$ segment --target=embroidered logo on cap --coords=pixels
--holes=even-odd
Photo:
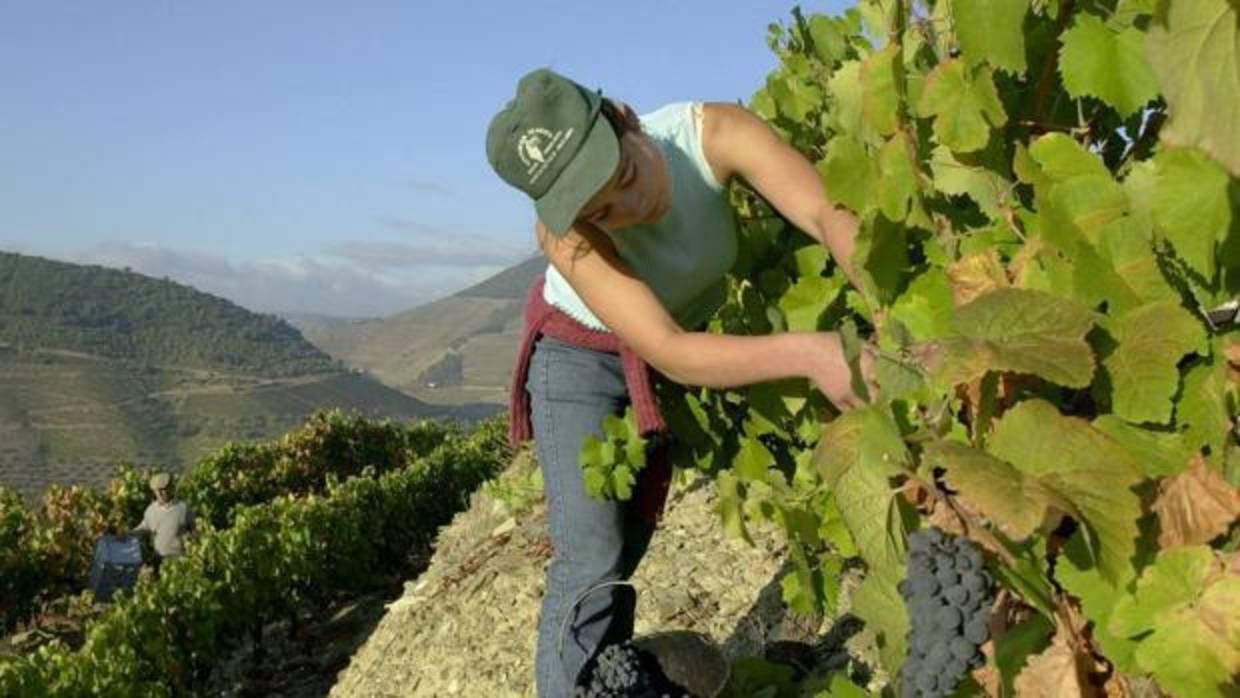
[[[527,171],[531,184],[535,183],[547,168],[555,159],[573,134],[573,128],[553,133],[549,130],[544,128],[530,128],[519,139],[517,145],[518,154]]]

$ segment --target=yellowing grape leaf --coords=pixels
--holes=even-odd
[[[1114,319],[1109,328],[1118,345],[1103,363],[1110,375],[1113,388],[1112,402],[1114,413],[1134,423],[1148,422],[1164,424],[1171,420],[1173,408],[1172,400],[1178,389],[1180,376],[1177,365],[1184,355],[1204,345],[1206,336],[1200,322],[1180,306],[1178,300],[1164,300],[1140,306]]]
[[[1136,651],[1137,663],[1155,676],[1161,686],[1173,694],[1203,698],[1236,696],[1236,676],[1240,671],[1240,574],[1226,568],[1207,546],[1180,547],[1163,552],[1142,573],[1134,593],[1118,600],[1110,620],[1110,631],[1121,637],[1142,636]]]
[[[1054,642],[1045,650],[1039,654],[1030,658],[1022,672],[1016,677],[1015,686],[1016,694],[1022,698],[1081,698],[1093,694],[1085,692],[1086,682],[1085,659],[1070,647],[1060,634],[1056,635]]]
[[[1066,90],[1075,98],[1087,96],[1098,98],[1114,108],[1124,117],[1132,115],[1158,95],[1158,85],[1152,70],[1146,61],[1143,49],[1144,33],[1134,27],[1116,31],[1094,15],[1083,12],[1076,14],[1073,27],[1063,34],[1059,66]]]
[[[947,268],[947,275],[951,282],[953,298],[956,305],[965,305],[980,296],[999,288],[1011,287],[999,258],[997,249],[992,247],[983,252],[979,252],[959,259]]]
[[[1206,543],[1226,531],[1240,516],[1240,491],[1229,483],[1198,454],[1193,460],[1190,469],[1160,482],[1158,497],[1152,507],[1160,523],[1159,546],[1165,549]]]
[[[1070,501],[1083,518],[1081,522],[1089,532],[1092,552],[1098,567],[1107,580],[1114,582],[1130,573],[1138,535],[1137,520],[1141,514],[1140,502],[1133,489],[1143,478],[1142,468],[1122,446],[1084,420],[1063,416],[1051,403],[1041,400],[1028,400],[1008,411],[998,422],[986,448],[989,452],[1013,465],[1023,473],[1034,476]]]
[[[958,384],[979,378],[989,371],[1010,371],[1033,374],[1065,386],[1084,387],[1091,382],[1094,369],[1093,355],[1084,337],[1094,323],[1095,314],[1083,306],[1047,293],[1023,289],[1006,288],[995,290],[956,310],[953,327],[956,334],[938,341],[941,351],[930,370],[943,381]]]
[[[1008,117],[999,98],[990,69],[982,67],[970,70],[961,59],[951,59],[940,64],[929,75],[917,106],[918,114],[923,117],[934,117],[933,131],[939,143],[958,153],[975,151],[984,148],[988,142],[991,128],[1004,125]]]
[[[1173,475],[1183,472],[1191,461],[1194,451],[1186,446],[1178,434],[1169,431],[1150,429],[1131,424],[1112,414],[1104,414],[1095,419],[1093,423],[1096,428],[1111,436],[1129,452],[1143,466],[1146,477],[1155,478]]]
[[[1015,74],[1024,73],[1026,69],[1024,21],[1029,5],[1028,0],[952,0],[951,7],[953,25],[964,56],[972,65],[984,61],[997,69]]]
[[[945,480],[967,501],[990,520],[996,523],[1009,538],[1020,541],[1043,527],[1044,523],[1055,525],[1061,514],[1066,513],[1080,520],[1080,515],[1067,499],[1035,477],[1024,474],[1011,465],[983,451],[952,441],[936,441],[926,446],[925,455],[933,465],[946,469]]]
[[[1240,26],[1235,0],[1196,0],[1171,2],[1162,0],[1158,4],[1146,39],[1146,53],[1169,106],[1170,118],[1159,133],[1165,143],[1199,147],[1225,166],[1235,176],[1240,176],[1240,103]]]

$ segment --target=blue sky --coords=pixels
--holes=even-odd
[[[459,289],[534,253],[529,200],[497,179],[487,164],[483,145],[486,126],[527,70],[544,65],[632,104],[640,113],[679,99],[746,101],[776,63],[765,42],[769,22],[790,22],[792,2],[783,0],[578,2],[391,1],[387,2],[116,0],[5,0],[0,12],[0,250],[116,266],[180,281],[262,312],[298,311],[353,316],[384,316]],[[805,12],[839,13],[849,2],[802,3]]]

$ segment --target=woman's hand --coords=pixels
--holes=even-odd
[[[834,332],[822,332],[815,336],[820,339],[822,361],[815,363],[815,370],[809,377],[818,389],[840,410],[847,410],[863,406],[868,403],[853,390],[851,370],[846,359],[842,340],[839,334]],[[871,401],[878,395],[878,386],[875,381],[876,371],[876,360],[875,351],[871,345],[865,344],[860,361],[863,380],[865,381]]]

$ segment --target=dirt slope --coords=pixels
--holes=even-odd
[[[537,619],[549,554],[544,507],[540,500],[516,516],[504,503],[481,492],[475,494],[472,506],[441,531],[430,568],[418,579],[407,583],[403,596],[389,605],[386,616],[338,677],[332,697],[418,696],[485,696],[497,698],[534,695],[533,664]],[[799,619],[784,612],[778,583],[786,552],[776,531],[755,531],[756,547],[726,537],[712,508],[713,486],[701,481],[678,483],[671,494],[663,524],[634,579],[640,594],[637,634],[670,629],[692,629],[711,635],[730,658],[762,654],[764,645],[777,640],[812,640],[826,624],[820,619]],[[504,481],[520,483],[532,467],[527,461],[514,464]]]

